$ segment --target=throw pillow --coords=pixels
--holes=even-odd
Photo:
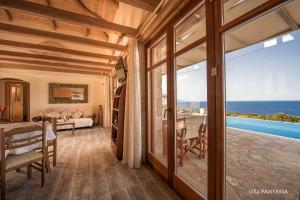
[[[92,116],[92,112],[90,111],[84,111],[83,116],[85,118],[91,118]]]

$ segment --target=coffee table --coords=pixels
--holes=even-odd
[[[75,132],[75,122],[73,121],[68,121],[64,122],[59,122],[57,123],[57,127],[68,125],[71,125],[72,127],[72,133],[74,136]]]

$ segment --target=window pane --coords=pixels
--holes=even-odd
[[[205,12],[205,7],[202,6],[202,7],[198,9],[193,13],[178,26],[176,27],[175,32],[175,50],[176,52],[182,49],[192,43],[200,39],[206,35],[206,31]]]
[[[299,82],[300,72],[300,28],[289,32],[291,24],[287,23],[277,11],[284,10],[289,13],[290,19],[300,24],[300,13],[295,11],[300,9],[300,0],[296,0],[283,7],[225,34],[225,48],[227,52],[225,56],[226,71],[226,199],[299,199],[300,161],[300,86]]]
[[[268,1],[269,0],[223,0],[223,4],[224,8],[223,7],[224,13],[224,24],[225,24],[235,19],[249,11],[264,3]]]
[[[176,174],[191,186],[205,196],[207,196],[207,117],[207,81],[206,77],[207,72],[206,61],[206,49],[205,44],[193,49],[181,55],[176,58],[176,104],[177,108],[176,121],[176,161]]]
[[[166,39],[165,37],[153,47],[151,51],[152,53],[152,66],[156,64],[166,58]]]
[[[167,108],[167,69],[166,64],[163,64],[153,69],[149,73],[151,88],[150,108],[149,110],[151,113],[151,125],[152,129],[149,140],[150,142],[150,151],[154,157],[161,161],[165,165],[167,165],[167,113],[165,112]]]

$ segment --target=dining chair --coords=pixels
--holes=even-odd
[[[1,199],[5,200],[6,184],[6,173],[25,167],[27,167],[27,177],[31,177],[32,168],[35,164],[40,162],[41,168],[37,168],[41,173],[41,186],[43,187],[45,183],[45,173],[46,138],[46,133],[45,122],[41,126],[35,125],[24,127],[15,128],[8,131],[0,130],[1,137],[0,141],[1,153],[1,159],[0,163],[1,171]],[[21,148],[25,153],[17,154],[8,154],[6,157],[6,152],[12,151],[18,149],[19,152]],[[34,151],[42,145],[42,151],[40,152]],[[28,133],[32,132],[37,133],[33,135]]]
[[[47,141],[47,146],[46,150],[48,151],[48,155],[49,159],[46,160],[46,166],[47,172],[51,172],[49,161],[52,156],[52,160],[53,166],[56,166],[57,160],[57,118],[53,117],[47,117],[37,116],[39,117],[34,117],[33,116],[32,121],[37,122],[42,121],[49,122],[52,124],[52,128],[54,133],[56,137],[54,140],[51,140]]]
[[[185,122],[185,118],[179,118],[181,119],[177,119],[176,139],[177,155],[178,160],[179,158],[179,165],[182,166],[185,159],[189,150],[188,140],[186,138],[186,128],[184,127]]]
[[[1,120],[5,119],[4,118],[5,106],[4,105],[0,105],[0,112]]]
[[[207,125],[206,121],[205,121],[201,123],[198,129],[198,137],[196,137],[189,139],[190,141],[190,152],[196,154],[200,159],[204,159],[207,153],[207,143],[208,145],[207,136]]]
[[[51,123],[52,125],[53,131],[56,137],[54,140],[52,140],[48,141],[47,145],[48,155],[50,160],[50,157],[52,157],[53,166],[56,166],[57,160],[57,118],[53,117],[47,117],[43,119],[45,120],[43,121],[47,121]]]

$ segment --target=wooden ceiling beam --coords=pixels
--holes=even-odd
[[[127,47],[126,46],[100,41],[87,38],[78,37],[59,33],[57,33],[46,31],[39,30],[25,27],[13,25],[10,24],[0,23],[0,30],[2,31],[19,34],[24,35],[34,36],[42,38],[49,38],[78,44],[89,45],[109,49],[121,51],[125,51]]]
[[[4,12],[6,17],[7,17],[7,21],[12,22],[12,16],[9,10],[7,9],[3,9]]]
[[[74,59],[62,57],[50,56],[46,55],[34,54],[20,52],[16,52],[0,50],[0,55],[7,56],[20,57],[34,59],[39,59],[55,61],[67,62],[72,63],[89,65],[107,67],[114,67],[114,65],[112,64],[110,64],[99,62],[84,60]]]
[[[72,69],[88,71],[101,72],[109,72],[112,70],[110,69],[105,68],[89,67],[76,65],[64,63],[50,62],[35,60],[28,60],[12,58],[0,57],[0,62],[10,62],[22,64],[35,65],[51,67],[61,68],[68,69]]]
[[[52,19],[49,19],[51,28],[53,29],[51,30],[56,30],[57,26],[56,21]],[[50,0],[46,0],[47,5],[50,6],[51,6]]]
[[[153,12],[158,4],[159,1],[157,0],[120,0],[118,1],[132,6],[137,7],[150,12]]]
[[[138,31],[137,29],[106,21],[107,20],[102,20],[92,17],[64,10],[39,4],[33,3],[28,1],[20,0],[0,0],[0,7],[5,8],[11,9],[24,12],[31,13],[31,14],[46,17],[53,19],[60,20],[67,22],[86,26],[92,28],[100,28],[120,33],[129,37],[135,37]]]
[[[89,27],[88,29],[87,27],[85,30],[85,37],[89,37],[90,31]]]
[[[5,69],[17,69],[32,70],[45,71],[54,72],[71,73],[83,74],[90,75],[107,75],[107,72],[94,72],[79,70],[75,70],[65,69],[55,68],[39,66],[33,66],[20,64],[6,63],[2,63],[0,60],[0,68]]]
[[[100,54],[96,53],[82,51],[70,49],[55,47],[42,45],[38,44],[34,44],[21,42],[6,40],[0,39],[0,45],[4,45],[14,47],[29,49],[43,50],[48,51],[74,55],[88,57],[102,59],[106,59],[116,61],[120,58],[117,56],[113,56],[104,54]]]

